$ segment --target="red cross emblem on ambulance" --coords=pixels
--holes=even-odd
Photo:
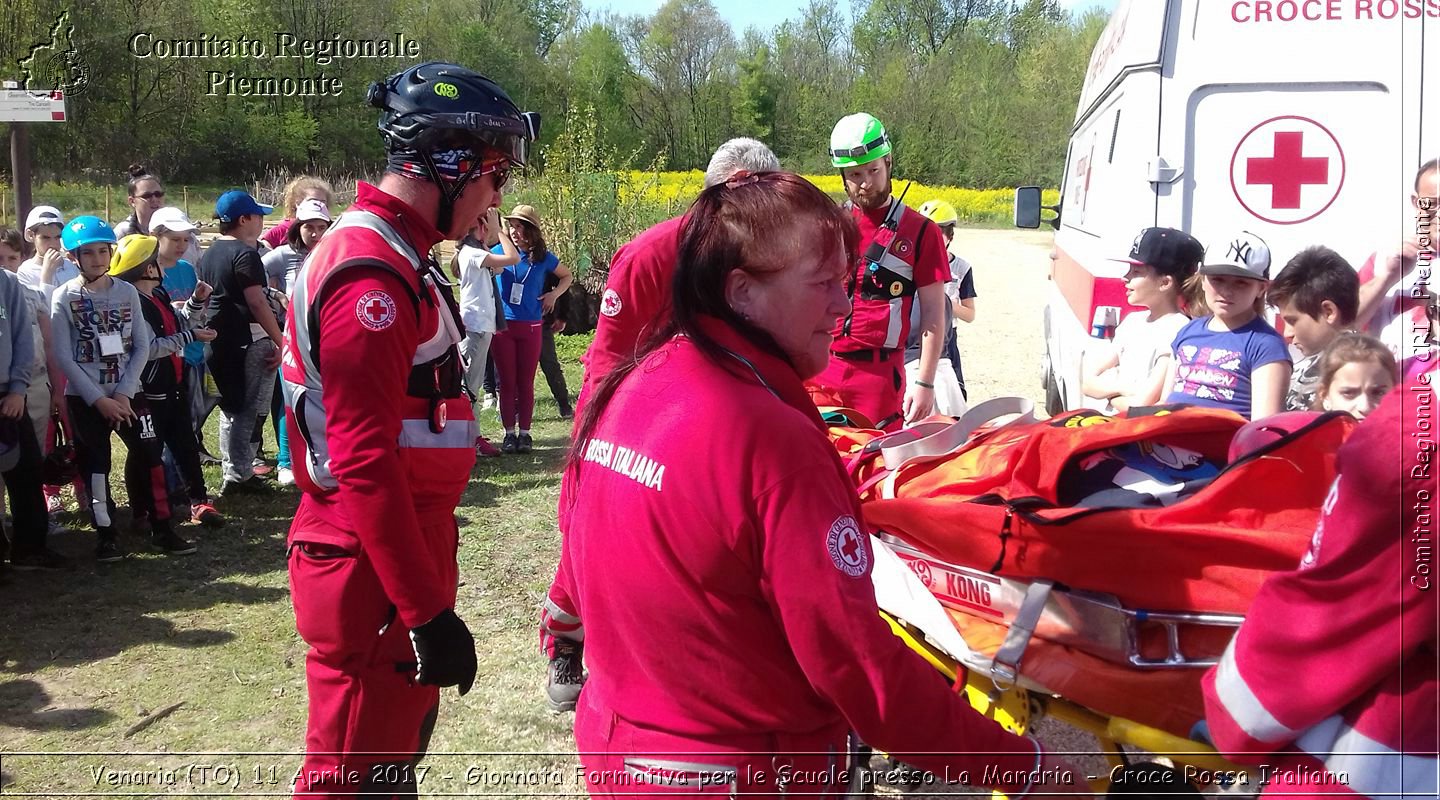
[[[1345,179],[1345,157],[1339,142],[1327,128],[1314,120],[1299,116],[1282,116],[1269,119],[1253,127],[1239,141],[1231,158],[1231,186],[1237,200],[1250,214],[1264,221],[1282,225],[1297,224],[1317,217],[1331,206],[1338,197]]]

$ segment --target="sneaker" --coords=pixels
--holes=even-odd
[[[477,456],[484,457],[497,457],[501,455],[501,450],[498,449],[483,436],[477,436],[475,443],[475,448]]]
[[[69,563],[67,559],[47,547],[43,547],[21,555],[16,555],[12,560],[12,566],[17,570],[53,570],[66,568]]]
[[[533,444],[532,435],[525,433],[520,433],[518,439],[517,452],[523,454],[532,452]]]
[[[202,447],[199,455],[201,464],[205,465],[209,464],[218,465],[222,463],[220,459],[213,455],[207,450]]]
[[[288,467],[280,467],[278,470],[278,483],[283,486],[290,486],[295,484],[295,480],[293,470]]]
[[[170,555],[188,555],[197,552],[197,547],[171,530],[155,533],[152,537],[152,544],[159,549]]]
[[[574,411],[570,408],[559,410],[559,418],[562,420],[572,420],[574,417]]]
[[[257,475],[242,481],[225,480],[220,491],[220,497],[229,497],[239,495],[251,495],[267,493],[269,484]]]
[[[194,504],[190,506],[191,521],[206,527],[215,528],[223,527],[226,523],[225,517],[208,502]]]
[[[574,711],[586,678],[583,667],[583,643],[557,637],[554,641],[554,653],[550,660],[547,673],[546,692],[549,706],[554,712]]]
[[[95,553],[96,561],[102,563],[111,563],[121,561],[125,555],[119,546],[113,534],[108,536],[102,536],[97,546]]]
[[[518,452],[518,448],[519,442],[517,434],[507,432],[504,438],[500,449],[501,453],[508,454],[513,454]]]
[[[497,407],[498,403],[498,396],[494,393],[486,393],[482,401],[482,410],[488,410]]]
[[[274,469],[270,466],[262,461],[257,460],[252,466],[252,471],[253,475],[263,478],[270,476],[274,473]]]

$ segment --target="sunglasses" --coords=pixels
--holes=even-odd
[[[510,161],[502,159],[487,165],[484,164],[476,176],[481,176],[489,174],[493,174],[494,187],[497,191],[503,188],[509,180],[510,170]]]
[[[163,199],[166,195],[165,190],[157,190],[149,192],[143,193],[135,196],[144,200]]]

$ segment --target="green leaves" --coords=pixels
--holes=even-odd
[[[644,164],[658,158],[675,169],[703,169],[715,147],[730,137],[750,134],[767,142],[790,170],[829,172],[824,146],[835,120],[858,109],[877,114],[895,139],[897,174],[931,183],[986,187],[1057,181],[1088,56],[1106,20],[1102,13],[1071,20],[1054,0],[862,0],[851,18],[834,3],[816,0],[774,30],[748,29],[740,38],[710,0],[668,0],[652,15],[625,18],[597,15],[574,0],[119,0],[74,14],[75,46],[89,67],[90,87],[70,100],[69,120],[33,137],[37,178],[73,177],[78,166],[93,170],[89,180],[118,180],[127,163],[148,162],[172,183],[241,183],[270,173],[368,171],[381,162],[375,111],[363,103],[367,84],[405,66],[412,59],[276,58],[277,30],[308,41],[384,39],[400,32],[418,42],[421,59],[455,59],[494,78],[522,106],[545,116],[535,173],[578,175]],[[244,37],[262,41],[271,52],[266,58],[140,58],[126,44],[141,31],[163,40]],[[344,83],[340,94],[280,97],[237,97],[211,79],[214,72],[242,77],[314,78],[321,72]],[[53,26],[55,10],[32,0],[16,0],[0,36],[0,58],[14,63]]]

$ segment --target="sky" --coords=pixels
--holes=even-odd
[[[753,25],[765,30],[771,30],[785,20],[796,17],[807,4],[807,0],[711,0],[738,36],[748,27]],[[624,16],[652,15],[664,0],[584,0],[585,8],[597,11],[607,11]],[[1061,6],[1082,11],[1094,6],[1112,10],[1117,0],[1061,0]]]

